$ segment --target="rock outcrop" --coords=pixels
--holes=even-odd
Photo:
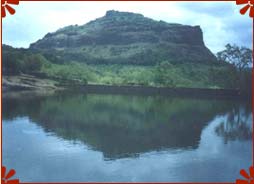
[[[84,62],[91,64],[125,64],[148,65],[153,65],[163,61],[178,62],[211,62],[217,59],[215,57],[211,52],[204,44],[202,31],[199,26],[190,26],[178,24],[171,24],[161,21],[157,21],[147,18],[140,14],[125,12],[112,11],[107,11],[106,15],[93,21],[81,26],[75,25],[65,27],[53,33],[48,33],[45,37],[30,45],[30,49],[42,51],[47,57],[55,56],[61,62],[75,61]]]

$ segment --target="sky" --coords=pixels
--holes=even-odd
[[[82,25],[97,18],[104,16],[107,10],[114,10],[140,13],[147,17],[157,20],[162,20],[169,23],[177,23],[195,26],[200,25],[202,30],[205,44],[213,53],[223,50],[226,44],[229,43],[252,48],[252,20],[247,14],[242,16],[239,12],[241,6],[237,6],[234,2],[176,2],[163,1],[159,2],[128,1],[116,2],[94,1],[80,2],[82,1],[63,2],[21,1],[19,5],[14,7],[17,12],[12,16],[7,13],[7,15],[2,21],[2,34],[3,44],[7,44],[16,47],[21,47],[28,48],[30,44],[42,38],[49,32],[53,32],[60,28],[70,25]]]

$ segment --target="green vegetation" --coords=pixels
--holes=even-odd
[[[210,66],[203,64],[188,63],[184,64],[176,64],[174,65],[166,61],[165,61],[160,64],[155,66],[146,66],[124,65],[88,65],[74,62],[67,64],[62,65],[58,64],[51,64],[46,66],[42,68],[42,72],[46,73],[49,77],[67,79],[75,79],[86,80],[90,84],[124,85],[138,85],[147,86],[170,87],[183,87],[206,88],[234,88],[235,86],[234,80],[232,80],[232,75],[228,77],[229,68],[222,66]]]
[[[4,45],[3,50],[3,74],[16,75],[21,73],[32,74],[40,77],[41,76],[59,81],[59,83],[65,85],[82,84],[95,84],[118,85],[138,85],[145,86],[168,87],[210,88],[242,88],[246,91],[248,91],[251,85],[251,70],[247,68],[237,69],[237,67],[224,61],[220,57],[220,62],[203,63],[187,62],[181,62],[179,63],[165,60],[155,65],[111,64],[89,64],[77,62],[66,62],[62,63],[52,62],[46,59],[42,54],[24,49],[15,49]]]
[[[3,74],[17,74],[22,73],[39,72],[41,69],[43,65],[47,65],[49,63],[45,58],[45,57],[38,53],[33,53],[28,50],[24,49],[15,49],[9,46],[4,45],[3,48],[3,52],[2,56],[3,56],[2,62],[3,66]]]

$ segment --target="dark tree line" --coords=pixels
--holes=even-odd
[[[45,58],[45,57],[38,53],[34,53],[29,51],[26,49],[18,49],[3,45],[2,63],[3,69],[3,74],[16,74],[25,73],[36,72],[40,71],[43,65],[48,63],[48,62]]]

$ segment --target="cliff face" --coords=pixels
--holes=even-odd
[[[204,46],[202,31],[199,26],[189,26],[177,24],[171,24],[161,21],[157,21],[147,18],[140,14],[136,14],[127,12],[108,11],[105,16],[97,19],[81,26],[70,26],[60,29],[53,33],[49,33],[43,38],[32,44],[29,48],[41,51],[47,54],[55,55],[60,60],[68,62],[69,60],[97,64],[115,64],[113,63],[125,64],[152,65],[166,60],[173,62],[210,62],[215,60],[215,56]]]

